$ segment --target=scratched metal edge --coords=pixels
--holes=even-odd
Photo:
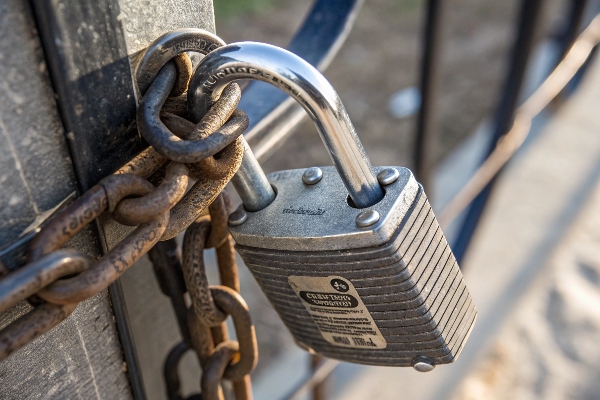
[[[110,173],[136,154],[144,147],[135,128],[135,96],[126,44],[119,18],[119,5],[117,0],[104,0],[82,4],[74,0],[64,0],[60,2],[30,1],[54,89],[58,96],[57,102],[79,187],[83,193],[104,176]],[[116,281],[109,289],[109,293],[123,355],[127,366],[127,374],[134,398],[142,400],[146,397],[120,282]],[[94,232],[101,242],[102,249],[98,248],[98,253],[107,253],[107,234],[99,222]],[[85,21],[90,32],[100,32],[99,36],[78,34],[80,21]],[[117,71],[122,79],[115,79],[112,85],[106,82],[106,77]],[[105,107],[110,107],[120,113],[115,119]],[[110,63],[106,64],[105,53],[98,51],[99,46],[107,50]],[[72,53],[75,42],[79,45],[77,49],[79,54]],[[90,72],[73,80],[80,71]],[[96,101],[110,97],[111,102]],[[92,115],[100,115],[100,123]],[[112,101],[118,99],[117,105]]]

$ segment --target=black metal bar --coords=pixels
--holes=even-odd
[[[104,0],[89,2],[73,0],[54,1],[31,1],[53,85],[58,97],[58,107],[66,132],[66,136],[79,184],[83,192],[124,164],[144,148],[136,129],[135,120],[136,101],[133,90],[133,82],[124,34],[119,19],[120,8],[118,0]]]
[[[133,395],[135,400],[141,400],[146,399],[145,389],[143,383],[141,370],[137,355],[136,347],[129,323],[129,317],[124,296],[121,280],[118,280],[109,286],[108,291],[110,298],[120,340],[124,358],[127,365],[127,372]]]
[[[492,152],[500,138],[507,133],[512,125],[515,111],[517,108],[529,58],[534,43],[542,12],[543,0],[523,0],[521,5],[516,38],[512,49],[510,62],[503,89],[502,95],[495,114],[493,135],[485,155],[486,157]],[[453,248],[454,254],[459,263],[463,260],[474,233],[477,227],[497,178],[494,178],[475,199],[468,208],[466,217],[462,225]]]
[[[327,377],[331,376],[329,373],[326,377],[319,382],[315,383],[312,389],[312,400],[323,400],[327,399],[328,395],[328,391],[329,387]],[[326,359],[322,356],[317,354],[313,354],[310,358],[310,363],[311,371],[314,375],[318,370],[321,365]]]
[[[191,346],[191,339],[188,326],[187,311],[184,295],[187,290],[185,284],[180,257],[178,254],[178,247],[176,239],[171,239],[158,242],[148,253],[157,280],[163,294],[169,297],[177,319],[181,335],[185,343]]]
[[[123,29],[119,20],[120,9],[118,0],[103,0],[83,2],[77,0],[35,1],[31,3],[53,87],[57,95],[58,106],[80,191],[84,192],[133,157],[145,146],[137,133],[135,122],[136,103],[130,66]],[[109,289],[109,293],[133,395],[137,400],[146,398],[120,282],[116,282]],[[99,254],[107,249],[106,231],[98,224],[96,234],[103,248],[97,250]]]
[[[322,357],[323,358],[320,363],[313,368],[310,374],[287,394],[282,398],[288,400],[296,400],[307,394],[312,388],[323,383],[328,379],[335,368],[340,365],[339,361]]]
[[[563,23],[564,25],[560,37],[560,49],[559,56],[557,60],[557,64],[566,54],[574,42],[581,30],[584,14],[587,8],[588,0],[568,0],[568,7],[569,7],[567,15]]]
[[[414,152],[414,170],[416,178],[431,197],[432,184],[431,180],[437,154],[437,133],[439,125],[439,113],[435,103],[439,96],[439,89],[441,78],[441,50],[443,46],[443,22],[445,2],[441,0],[428,0],[425,16],[420,82],[421,103],[417,119],[417,125]]]

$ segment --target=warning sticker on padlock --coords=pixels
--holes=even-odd
[[[320,277],[298,276],[290,276],[287,281],[299,297],[326,341],[334,345],[355,348],[385,348],[387,343],[353,285],[350,281],[338,276]]]

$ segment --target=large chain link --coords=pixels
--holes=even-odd
[[[151,45],[141,60],[137,73],[143,95],[137,114],[138,129],[151,146],[113,174],[103,179],[51,220],[32,241],[26,265],[11,273],[0,263],[0,313],[27,299],[33,308],[0,331],[0,361],[66,319],[81,302],[105,290],[142,256],[149,251],[162,291],[171,298],[184,342],[172,349],[165,363],[165,376],[170,399],[181,399],[175,365],[188,349],[195,349],[203,369],[201,383],[203,399],[223,399],[221,379],[231,379],[237,399],[251,399],[249,374],[257,363],[256,338],[246,303],[239,294],[239,283],[232,240],[227,229],[228,204],[224,195],[218,196],[240,166],[244,150],[241,135],[248,125],[248,117],[236,108],[241,96],[240,88],[232,83],[221,98],[196,125],[187,119],[185,94],[192,72],[190,58],[182,51],[195,50],[205,54],[224,43],[215,36],[205,31],[185,29],[164,35]],[[60,248],[103,213],[124,225],[137,227],[97,261],[75,250]],[[222,284],[209,287],[204,269],[203,249],[215,247]],[[177,245],[173,238],[188,228],[183,245],[183,264],[178,257]],[[225,320],[228,316],[232,317],[238,341],[229,340]],[[186,288],[192,299],[192,306],[187,308],[184,296]],[[180,42],[197,44],[199,48],[176,45]],[[211,216],[200,216],[208,206]],[[196,182],[188,189],[191,179]]]

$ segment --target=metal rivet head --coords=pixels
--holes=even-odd
[[[247,219],[248,217],[246,212],[242,210],[237,210],[235,211],[229,215],[228,221],[231,226],[235,226],[243,224]]]
[[[413,367],[416,371],[421,372],[428,372],[432,371],[435,367],[433,360],[428,357],[424,356],[417,356],[412,360]]]
[[[359,227],[368,227],[378,222],[380,218],[380,214],[377,211],[373,210],[368,210],[361,212],[356,218],[356,226]]]
[[[379,172],[377,176],[378,182],[383,186],[392,184],[393,183],[398,179],[400,174],[398,170],[394,168],[388,168]]]
[[[320,182],[323,176],[323,173],[321,169],[317,167],[312,167],[307,169],[306,169],[302,176],[302,179],[305,184],[310,185],[316,184],[316,183]]]

